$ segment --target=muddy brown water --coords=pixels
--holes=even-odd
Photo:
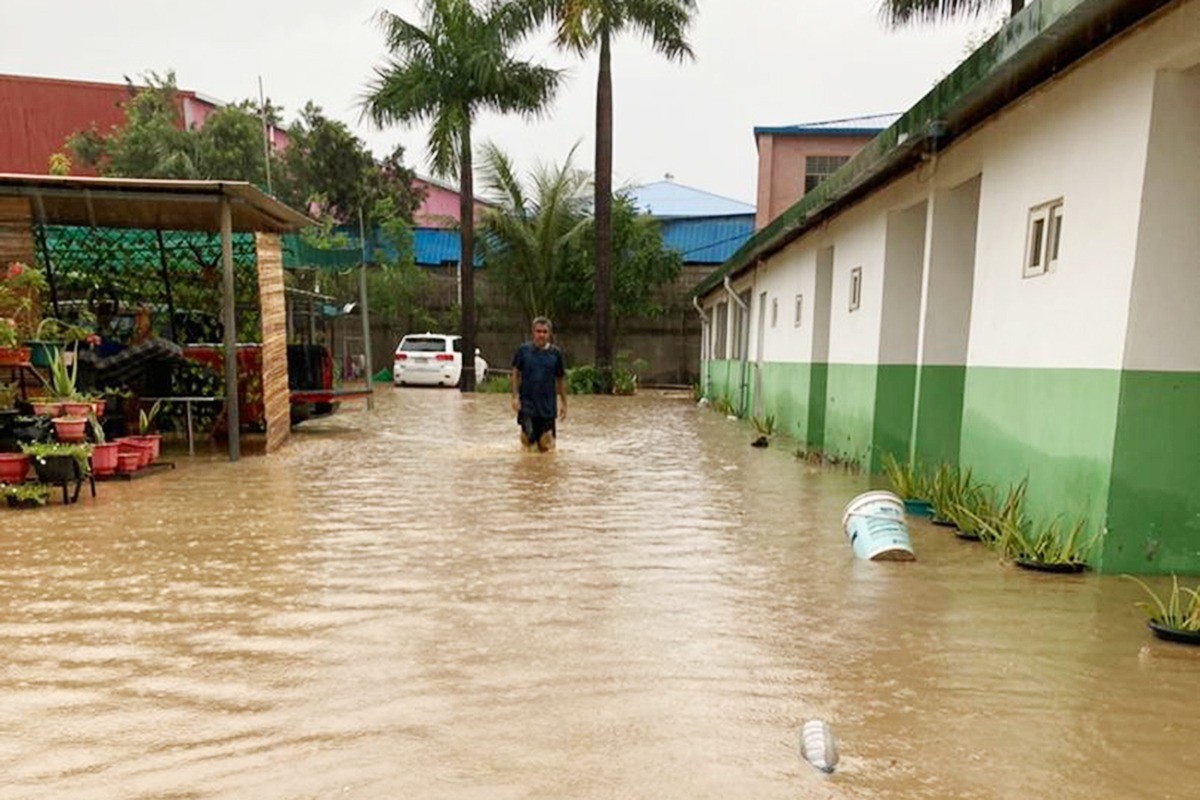
[[[783,449],[753,450],[749,430],[679,398],[574,398],[557,454],[521,454],[505,397],[387,388],[373,417],[354,410],[302,428],[283,454],[229,465],[214,455],[133,484],[106,484],[81,508],[0,514],[0,798],[342,798],[1180,798],[1200,796],[1200,651],[1152,640],[1131,604],[1141,590],[1116,578],[1040,576],[1002,567],[983,549],[927,525],[912,526],[917,563],[854,562],[840,527],[841,510],[866,479],[802,465]],[[797,756],[797,729],[810,716],[828,720],[841,748],[841,764],[833,776],[820,775]]]

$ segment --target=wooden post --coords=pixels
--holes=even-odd
[[[230,200],[223,193],[220,200],[220,234],[223,270],[223,318],[225,357],[226,411],[228,430],[228,444],[230,461],[237,462],[240,455],[240,433],[238,381],[235,279],[232,252],[232,220]]]

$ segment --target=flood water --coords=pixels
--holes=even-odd
[[[670,397],[574,398],[556,454],[522,454],[506,396],[385,387],[373,416],[353,409],[300,429],[285,451],[267,459],[179,458],[180,469],[127,484],[102,483],[99,497],[76,508],[0,514],[0,798],[748,798],[1180,798],[1200,796],[1200,652],[1152,639],[1132,605],[1141,590],[1116,578],[1039,576],[1000,566],[989,552],[925,524],[912,527],[916,563],[854,562],[839,523],[844,503],[867,486],[866,479],[799,464],[786,449],[752,450],[749,429]],[[797,728],[812,716],[831,723],[842,759],[833,775],[819,774],[797,755]]]

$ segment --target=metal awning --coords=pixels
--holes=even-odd
[[[31,201],[34,220],[40,224],[220,232],[219,204],[223,197],[229,201],[233,232],[291,232],[316,222],[247,182],[109,178],[0,173],[0,196],[28,197]]]

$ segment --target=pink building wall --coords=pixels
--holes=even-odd
[[[872,139],[873,135],[773,134],[763,133],[756,136],[758,151],[758,169],[755,228],[759,230],[802,197],[804,193],[807,156],[853,156]]]
[[[452,228],[457,226],[460,220],[459,193],[437,183],[422,179],[414,180],[414,186],[424,189],[426,193],[425,200],[414,215],[414,222],[418,227],[439,228]],[[486,204],[476,199],[475,204],[476,217],[485,208]]]

